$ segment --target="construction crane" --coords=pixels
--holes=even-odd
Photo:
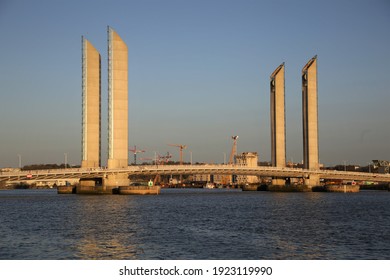
[[[176,144],[168,144],[169,146],[178,147],[180,151],[180,165],[184,164],[183,163],[183,150],[187,148],[187,146],[186,145]]]
[[[157,162],[159,162],[156,164],[160,164],[163,165],[164,163],[168,163],[169,160],[172,156],[168,151],[166,155],[162,155],[158,154],[157,158]],[[156,183],[161,181],[161,176],[158,174],[157,174],[153,182],[154,182],[155,185]]]
[[[234,162],[234,157],[236,156],[237,150],[237,141],[239,137],[240,136],[232,136],[233,143],[230,155],[229,162],[228,164],[232,165]],[[231,175],[226,175],[222,177],[222,183],[223,185],[227,185],[231,180],[232,179],[233,182],[233,179],[231,177]]]
[[[169,159],[173,157],[172,156],[168,151],[166,155],[158,155],[158,159],[161,164],[165,163],[163,162],[168,163]]]
[[[230,157],[229,160],[229,164],[233,164],[234,162],[234,157],[236,156],[237,152],[237,138],[238,140],[239,136],[233,136],[231,137],[233,140],[233,145],[231,151]]]
[[[132,149],[130,149],[128,150],[134,154],[134,163],[136,166],[137,162],[136,164],[137,157],[137,153],[143,153],[147,151],[143,150],[137,150],[136,146],[134,144],[134,148]]]
[[[166,155],[164,155],[156,154],[158,155],[154,158],[141,158],[141,160],[154,161],[154,164],[159,165],[161,164],[162,166],[165,162],[166,164],[172,156],[168,151]],[[162,177],[158,174],[157,174],[154,179],[153,182],[154,185],[156,185],[156,183],[160,182],[161,178]]]
[[[154,164],[158,165],[158,162],[156,158],[139,158],[142,160],[146,161],[150,161],[154,162]],[[153,184],[153,185],[157,185],[155,184],[158,183],[160,179],[160,175],[158,174],[154,177]]]
[[[187,148],[187,145],[175,144],[168,144],[169,146],[178,147],[180,152],[180,165],[184,164],[183,163],[183,150]],[[182,175],[180,175],[180,183],[184,182],[183,181]]]
[[[155,163],[153,164],[159,165],[159,164],[163,165],[164,163],[168,163],[169,159],[173,157],[172,156],[168,151],[166,155],[155,154],[157,155],[153,158],[140,158],[141,160],[152,161]]]
[[[140,160],[145,161],[155,161],[155,158],[140,158]]]

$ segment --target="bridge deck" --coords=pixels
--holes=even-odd
[[[42,170],[31,171],[9,172],[4,172],[0,173],[0,181],[17,181],[33,179],[34,180],[59,179],[80,178],[78,179],[89,178],[103,178],[110,174],[121,174],[126,173],[129,175],[180,175],[203,174],[249,175],[269,177],[277,177],[284,178],[288,177],[297,178],[307,178],[311,175],[317,175],[323,179],[335,179],[378,182],[390,182],[390,174],[367,173],[359,172],[350,172],[327,170],[309,170],[294,168],[262,167],[264,166],[251,167],[232,165],[141,165],[120,169],[106,169],[102,168],[88,169],[64,169]]]

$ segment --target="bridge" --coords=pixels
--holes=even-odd
[[[209,165],[145,165],[129,166],[126,168],[110,169],[102,168],[77,168],[42,170],[27,171],[11,172],[4,172],[0,173],[0,182],[9,181],[39,180],[62,179],[76,178],[81,179],[92,179],[105,178],[109,175],[127,174],[128,176],[151,175],[193,175],[198,174],[231,175],[249,175],[265,177],[284,178],[301,178],[305,179],[311,176],[317,176],[321,179],[367,181],[373,182],[390,183],[390,174],[369,173],[361,172],[352,172],[329,170],[312,170],[296,168],[267,167],[263,166],[252,167],[236,165]]]

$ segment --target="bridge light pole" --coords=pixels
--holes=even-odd
[[[19,162],[19,167],[21,170],[22,167],[22,163],[21,156],[22,155],[18,154]]]
[[[67,153],[64,153],[64,155],[65,159],[64,157],[65,167],[64,167],[66,170],[67,166]]]

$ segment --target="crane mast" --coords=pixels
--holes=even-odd
[[[187,148],[187,145],[175,144],[168,144],[169,146],[178,147],[180,152],[180,165],[184,164],[183,163],[183,150]]]
[[[228,164],[232,165],[234,163],[235,157],[237,153],[237,138],[238,140],[239,136],[232,136],[231,138],[233,141],[233,143],[229,159],[229,163]],[[227,182],[230,182],[231,177],[230,175],[226,175],[222,177],[222,184],[225,185],[229,183]]]
[[[147,151],[143,150],[137,150],[136,146],[134,144],[134,148],[132,149],[130,149],[128,150],[134,154],[134,163],[136,166],[137,162],[136,162],[137,160],[137,153],[143,153]]]
[[[235,157],[237,154],[237,138],[238,140],[239,136],[232,136],[231,138],[233,139],[233,143],[230,156],[229,160],[229,164],[233,164],[235,159]]]

